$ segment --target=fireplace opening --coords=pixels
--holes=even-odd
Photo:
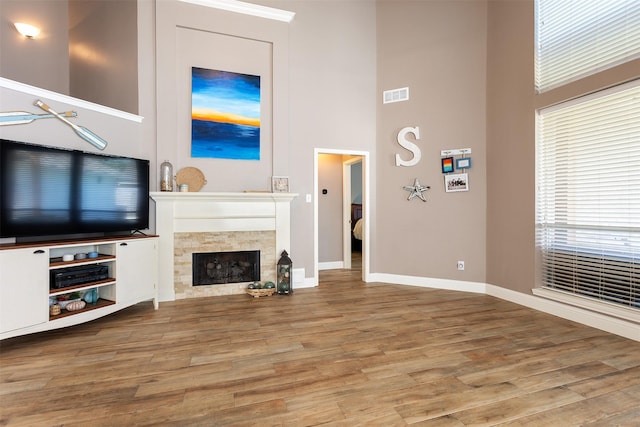
[[[214,252],[202,253],[192,253],[192,270],[193,286],[213,285],[218,284],[236,283],[260,281],[260,250],[253,251]]]

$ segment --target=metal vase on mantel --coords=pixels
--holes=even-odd
[[[173,169],[172,165],[169,161],[165,160],[160,167],[160,174],[161,178],[160,183],[160,190],[169,192],[173,191]]]

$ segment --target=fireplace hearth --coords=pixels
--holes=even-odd
[[[252,251],[210,252],[192,254],[192,272],[193,286],[217,285],[222,284],[260,281],[260,250],[254,250]]]

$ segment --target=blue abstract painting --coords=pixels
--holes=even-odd
[[[192,67],[192,133],[191,158],[216,158],[246,160],[260,160],[260,76]]]

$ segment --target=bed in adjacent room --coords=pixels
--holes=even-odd
[[[351,208],[351,218],[352,240],[352,252],[362,252],[362,236],[363,230],[362,208],[362,204],[358,204],[352,203]]]

